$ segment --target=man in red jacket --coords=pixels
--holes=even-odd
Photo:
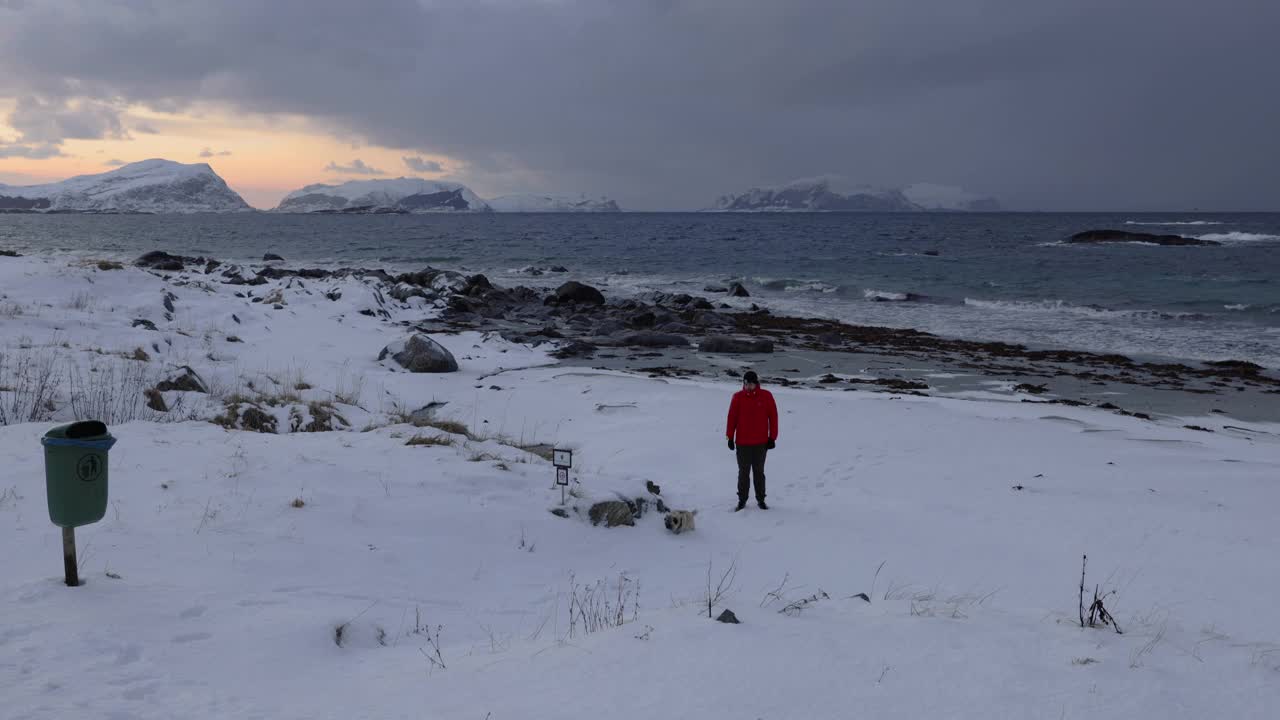
[[[743,377],[743,390],[734,394],[729,408],[726,433],[730,450],[736,450],[738,469],[738,502],[735,512],[744,509],[748,498],[751,476],[754,476],[755,494],[759,508],[767,510],[764,468],[767,451],[774,448],[778,434],[778,413],[772,394],[760,387],[758,376],[754,371],[747,371]]]

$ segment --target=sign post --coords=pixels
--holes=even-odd
[[[553,449],[553,464],[556,469],[556,484],[560,486],[562,493],[562,505],[566,503],[565,490],[569,483],[569,470],[572,466],[572,450],[564,449]]]

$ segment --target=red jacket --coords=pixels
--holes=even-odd
[[[747,446],[766,444],[770,440],[776,440],[778,436],[778,413],[772,394],[762,388],[754,390],[742,390],[734,394],[728,414],[726,435],[732,440],[736,437],[736,444]]]

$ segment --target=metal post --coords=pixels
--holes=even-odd
[[[75,544],[74,527],[64,527],[62,530],[65,580],[67,586],[74,587],[79,585],[78,571]]]

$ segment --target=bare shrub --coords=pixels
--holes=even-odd
[[[365,380],[364,375],[348,375],[345,369],[338,377],[333,394],[333,402],[360,408]]]
[[[823,600],[829,599],[829,595],[823,591],[819,590],[818,592],[812,595],[789,603],[782,608],[779,613],[791,616],[799,615],[802,611]]]
[[[448,433],[456,435],[461,435],[470,438],[472,437],[469,429],[464,423],[450,420],[441,420],[433,419],[428,421],[418,424],[419,427],[430,427]]]
[[[1088,616],[1086,621],[1086,612],[1084,603],[1085,583],[1085,575],[1087,563],[1087,555],[1083,555],[1082,560],[1082,570],[1079,591],[1079,619],[1081,627],[1096,627],[1110,625],[1118,635],[1123,633],[1113,617],[1104,605],[1104,600],[1115,595],[1115,590],[1099,594],[1100,587],[1095,585],[1093,600],[1088,609]]]
[[[297,497],[290,503],[291,507],[299,509],[304,507],[306,504],[304,500],[300,497]]]
[[[574,638],[578,632],[584,635],[606,629],[618,627],[638,617],[640,591],[640,583],[621,573],[613,588],[604,580],[585,586],[579,586],[571,574],[570,579],[569,614],[569,637]]]
[[[75,362],[69,363],[67,375],[70,408],[75,420],[99,420],[108,424],[120,424],[138,420],[163,420],[170,415],[156,411],[147,405],[146,391],[157,383],[148,363],[124,363],[109,361],[101,363],[90,363],[84,371]]]
[[[713,575],[713,563],[709,560],[706,579],[706,589],[705,602],[708,618],[713,618],[713,609],[722,602],[731,591],[736,580],[737,564],[736,556],[727,569],[722,573],[718,582],[713,589],[712,583]]]
[[[455,441],[452,437],[444,436],[435,436],[417,435],[408,440],[404,445],[411,446],[451,446],[455,445]]]
[[[94,299],[93,295],[86,291],[79,291],[73,295],[67,306],[68,308],[80,311],[84,311],[90,309],[94,303]]]
[[[48,420],[56,408],[55,402],[57,381],[55,354],[46,351],[41,353],[22,352],[15,354],[0,353],[0,426],[29,422],[40,422]]]

